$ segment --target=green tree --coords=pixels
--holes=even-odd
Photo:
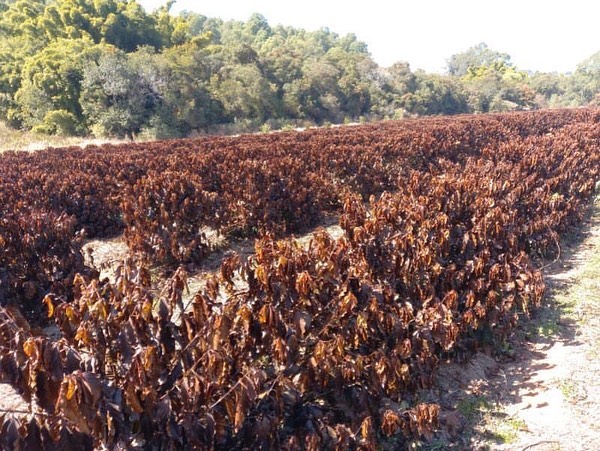
[[[338,80],[341,72],[330,62],[311,59],[306,61],[302,69],[302,77],[294,80],[284,86],[284,101],[287,110],[292,117],[310,120],[320,124],[326,121],[339,122],[343,121],[343,114],[340,109]]]
[[[21,74],[26,58],[34,54],[45,46],[47,41],[43,32],[37,25],[38,19],[43,12],[45,4],[44,0],[35,0],[29,1],[20,0],[12,2],[3,3],[0,19],[0,119],[6,120],[10,125],[20,126],[18,106],[15,102],[14,96],[21,86]]]
[[[131,56],[135,66],[142,72],[142,78],[148,81],[158,95],[159,101],[146,127],[146,132],[156,138],[184,137],[194,130],[203,129],[213,124],[217,124],[225,121],[225,114],[222,104],[211,96],[208,85],[209,81],[198,74],[204,74],[208,71],[203,67],[204,59],[200,56],[201,49],[196,41],[167,49],[160,53],[155,52],[150,48],[143,48]]]
[[[271,37],[273,33],[271,28],[266,18],[260,14],[254,13],[247,21],[244,26],[245,33],[253,37],[253,42],[262,42],[266,40]]]
[[[379,88],[375,96],[377,100],[374,104],[372,110],[377,116],[387,118],[401,118],[407,113],[410,106],[408,104],[411,97],[418,88],[418,83],[416,75],[411,71],[409,63],[405,62],[397,62],[388,68],[379,71],[381,75],[372,82]]]
[[[231,64],[224,67],[216,74],[211,77],[211,91],[215,98],[223,105],[225,113],[233,122],[239,122],[245,119],[259,124],[274,116],[277,109],[276,100],[276,87],[266,79],[255,64]]]
[[[122,8],[116,13],[109,13],[102,27],[102,34],[105,41],[127,52],[132,52],[142,46],[148,45],[158,49],[162,47],[165,43],[158,28],[156,18],[145,13],[144,9],[136,1],[126,2],[124,10]]]
[[[420,115],[440,115],[466,113],[471,111],[466,96],[459,82],[453,78],[437,74],[428,74],[422,71],[417,71],[415,74],[416,90],[403,96],[403,104],[408,112]]]
[[[468,93],[470,104],[475,112],[506,111],[532,108],[535,104],[535,93],[529,84],[529,77],[526,72],[520,71],[510,64],[501,61],[497,61],[492,64],[469,68],[468,72],[461,79]]]
[[[485,43],[481,43],[470,48],[463,52],[452,55],[448,61],[447,66],[448,73],[452,76],[462,77],[468,73],[470,69],[475,69],[483,66],[487,67],[499,63],[505,66],[512,66],[509,55],[505,53],[500,52],[490,49]]]
[[[152,14],[147,14],[137,1],[99,0],[18,0],[13,2],[3,2],[0,18],[0,62],[2,66],[0,73],[0,117],[15,126],[36,127],[39,131],[56,132],[81,132],[85,121],[78,101],[83,68],[88,62],[88,56],[93,46],[111,44],[127,52],[133,52],[141,47],[150,46],[158,50],[195,39],[191,37],[186,19],[168,14],[172,1]]]
[[[317,123],[338,122],[367,116],[373,118],[400,117],[406,113],[419,115],[512,110],[543,106],[593,104],[598,102],[598,55],[580,65],[572,76],[524,73],[513,66],[507,54],[491,50],[483,43],[452,56],[448,62],[448,75],[413,73],[407,63],[398,63],[387,69],[380,68],[373,60],[366,45],[351,34],[340,36],[326,28],[311,32],[291,27],[271,26],[263,15],[254,14],[246,21],[225,21],[193,13],[171,14],[172,0],[148,14],[135,0],[0,0],[0,118],[16,126],[24,126],[49,133],[82,133],[90,129],[100,135],[132,136],[142,133],[155,137],[183,136],[215,124],[235,123],[244,128],[257,128],[267,121],[306,120]]]
[[[324,59],[331,63],[336,69],[339,74],[337,81],[337,95],[340,109],[345,117],[356,118],[369,112],[372,104],[372,84],[376,76],[377,66],[362,46],[356,40],[356,36],[350,35],[344,38],[328,51]]]
[[[600,105],[600,52],[597,52],[579,64],[571,79],[570,94],[580,105],[587,105],[589,104]]]
[[[543,107],[559,106],[563,101],[563,97],[566,92],[568,85],[568,76],[563,74],[536,72],[530,76],[529,85],[535,93],[535,103],[536,107],[545,108]]]
[[[53,42],[41,51],[25,59],[21,73],[21,84],[14,97],[14,102],[17,107],[13,119],[17,119],[21,124],[38,132],[72,134],[81,133],[85,131],[84,121],[79,100],[84,69],[87,64],[97,59],[101,51],[88,37],[77,39],[59,39]]]
[[[170,45],[171,41],[179,20],[169,15],[168,11],[173,3],[169,2],[152,14],[147,14],[140,4],[135,1],[101,0],[54,0],[47,3],[43,13],[38,20],[39,28],[45,32],[48,39],[65,38],[71,38],[75,39],[89,37],[97,44],[103,42],[108,43],[128,52],[135,51],[138,47],[149,45],[157,49]]]
[[[113,136],[134,138],[150,120],[154,114],[160,102],[160,97],[155,88],[153,81],[148,79],[145,73],[137,67],[127,54],[117,49],[109,49],[101,55],[97,64],[88,65],[85,69],[82,84],[81,105],[94,133],[101,136]]]

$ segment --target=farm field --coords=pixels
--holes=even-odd
[[[31,153],[7,152],[0,157],[0,377],[21,393],[31,412],[0,412],[2,448],[231,449],[398,449],[413,440],[432,440],[440,429],[439,406],[416,395],[433,384],[441,361],[465,357],[486,344],[505,342],[517,324],[540,306],[546,289],[538,259],[553,259],[560,250],[561,235],[580,223],[600,181],[600,112],[596,108],[411,120],[343,128],[297,132],[43,150]],[[123,262],[105,279],[88,251],[90,240],[119,242]],[[188,292],[188,275],[201,271],[203,281]],[[292,237],[309,233],[302,241]]]

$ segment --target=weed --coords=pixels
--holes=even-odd
[[[528,429],[527,428],[526,424],[523,420],[515,418],[511,418],[501,422],[497,422],[495,430],[495,435],[498,443],[508,444],[513,443],[517,441],[519,431]]]
[[[576,386],[574,382],[570,380],[564,380],[559,384],[561,392],[566,399],[569,400],[573,399],[575,396],[577,391]]]
[[[471,422],[474,420],[484,412],[489,410],[493,407],[490,401],[483,397],[479,396],[470,396],[458,402],[457,408],[460,413],[464,416],[467,421]]]

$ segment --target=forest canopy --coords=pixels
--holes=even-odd
[[[246,21],[226,21],[189,12],[173,15],[170,11],[173,1],[149,13],[137,1],[95,0],[0,0],[0,119],[11,126],[49,134],[133,137],[143,134],[151,138],[183,137],[195,132],[218,131],[247,131],[290,126],[405,117],[409,116],[502,111],[600,104],[600,52],[592,55],[571,74],[523,72],[512,63],[509,55],[479,44],[449,57],[446,75],[413,71],[405,61],[386,68],[376,65],[365,44],[352,34],[341,36],[326,28],[312,31],[272,24],[256,13]]]

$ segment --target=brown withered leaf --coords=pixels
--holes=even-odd
[[[354,309],[357,305],[358,301],[356,297],[352,292],[348,292],[340,301],[339,312],[340,310],[340,316],[344,317],[351,314]]]
[[[239,432],[243,424],[246,417],[247,407],[247,398],[243,392],[236,397],[236,401],[234,421],[233,424],[235,433]]]
[[[296,277],[296,289],[298,293],[302,296],[308,296],[311,291],[312,291],[313,287],[313,281],[311,275],[306,271],[301,271]]]
[[[136,388],[134,384],[128,383],[125,387],[124,394],[125,396],[125,400],[132,411],[140,414],[144,412],[144,409],[136,392]]]
[[[288,358],[288,349],[286,341],[278,337],[273,340],[273,354],[277,362],[283,365],[287,364]]]
[[[400,416],[395,412],[389,409],[388,409],[383,412],[381,424],[382,431],[389,437],[398,433],[401,429],[402,424]]]
[[[375,431],[373,427],[373,422],[372,417],[369,416],[364,419],[361,424],[360,429],[361,440],[361,444],[364,448],[368,450],[372,450],[376,449],[376,436]]]
[[[20,449],[20,444],[22,439],[21,435],[19,431],[20,427],[20,421],[12,415],[4,415],[0,416],[0,420],[2,423],[0,427],[0,443],[3,449],[11,450],[15,450]]]
[[[41,358],[40,351],[38,344],[34,338],[28,338],[23,344],[23,350],[26,356],[34,362],[40,361],[38,360]]]
[[[294,322],[297,331],[300,337],[305,337],[312,324],[312,316],[308,312],[302,311],[297,311],[294,315]]]
[[[51,295],[46,295],[42,301],[46,306],[48,310],[47,314],[48,318],[52,318],[54,315],[55,310]]]

